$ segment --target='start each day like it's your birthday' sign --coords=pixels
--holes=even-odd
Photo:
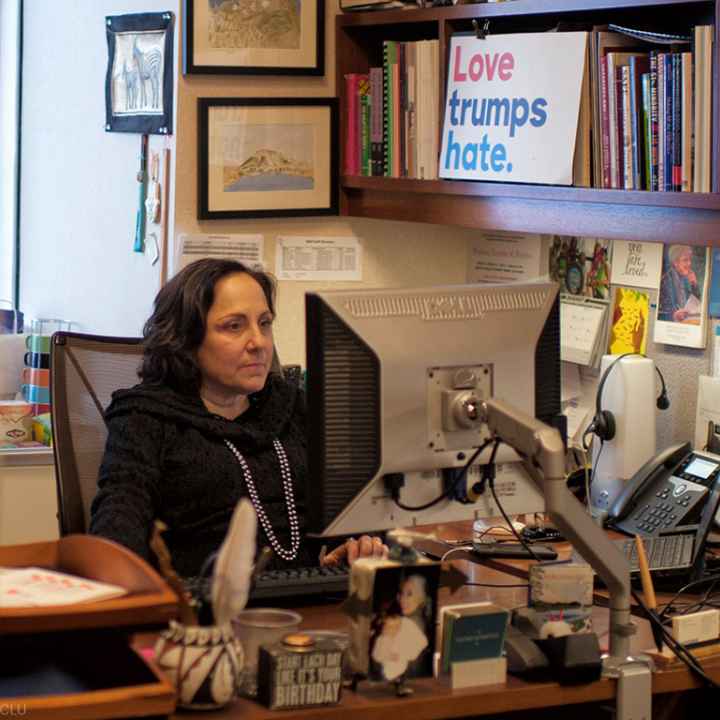
[[[439,177],[453,179],[569,185],[573,183],[573,164],[586,65],[587,33],[582,32],[489,35],[482,39],[473,34],[456,34],[451,39]]]

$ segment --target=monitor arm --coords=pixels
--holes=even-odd
[[[545,498],[546,510],[553,522],[600,576],[609,590],[610,617],[609,630],[609,654],[604,660],[605,673],[615,675],[618,668],[630,660],[629,643],[634,630],[630,614],[630,569],[628,563],[606,534],[591,518],[582,505],[567,488],[565,477],[565,449],[559,432],[549,426],[503,402],[491,399],[481,403],[481,415],[493,436],[510,446],[522,456],[524,465],[539,487]]]

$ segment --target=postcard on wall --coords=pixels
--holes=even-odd
[[[357,237],[294,237],[278,237],[276,249],[276,277],[281,280],[316,281],[362,281],[361,245]]]
[[[653,342],[689,347],[702,348],[706,347],[706,322],[709,278],[710,248],[685,245],[666,245],[663,250],[663,272],[660,283]]]
[[[628,241],[614,240],[612,275],[612,284],[625,286],[657,289],[659,284],[662,266],[663,243],[644,243]]]
[[[176,251],[175,270],[179,271],[192,262],[202,258],[215,258],[236,260],[254,269],[264,269],[263,255],[264,251],[264,235],[244,234],[220,235],[188,235],[184,234],[179,236],[176,245]]]
[[[638,353],[645,354],[646,350],[649,322],[649,312],[650,302],[649,293],[630,288],[618,287],[614,289],[614,298],[608,350],[608,354]]]
[[[468,273],[467,282],[488,283],[496,283],[537,280],[542,273],[541,264],[541,251],[542,245],[540,235],[498,231],[484,233],[469,246]]]
[[[596,238],[584,238],[564,236],[553,236],[548,255],[548,272],[550,279],[559,283],[560,293],[602,300],[610,300],[610,277],[613,249],[611,240]]]

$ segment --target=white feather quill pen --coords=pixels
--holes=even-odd
[[[214,569],[211,592],[212,604],[215,624],[219,626],[226,624],[244,609],[248,599],[256,547],[256,532],[257,520],[255,510],[248,499],[243,498],[236,505],[227,534],[220,548]]]

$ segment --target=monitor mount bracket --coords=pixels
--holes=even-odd
[[[651,708],[651,661],[648,657],[630,655],[630,638],[635,632],[635,627],[631,621],[631,592],[629,564],[605,533],[591,518],[582,505],[568,489],[565,480],[565,452],[560,433],[555,429],[501,401],[490,399],[481,403],[480,410],[482,418],[495,438],[511,446],[523,459],[523,464],[544,495],[547,513],[558,528],[602,579],[609,591],[609,653],[603,657],[603,676],[617,678],[617,720],[628,720],[634,717],[649,717]]]

